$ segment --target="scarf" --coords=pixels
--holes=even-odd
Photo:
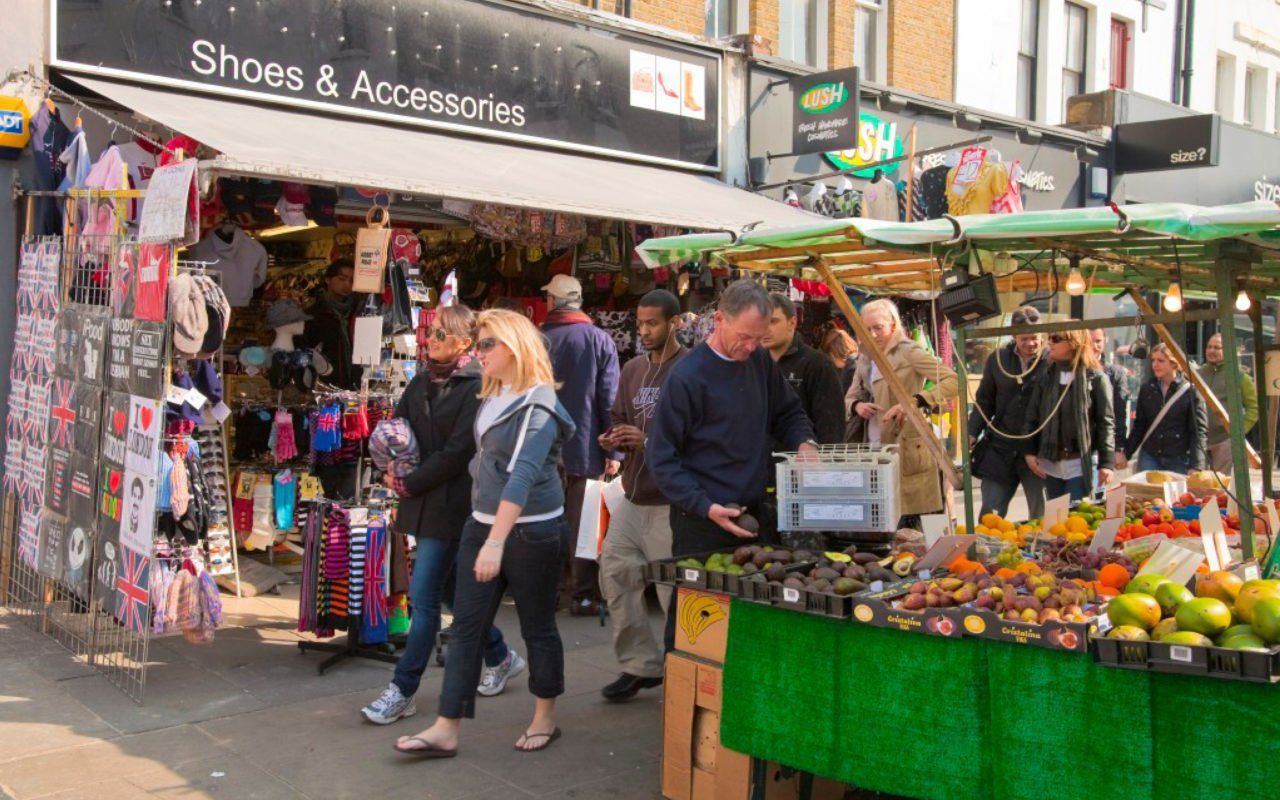
[[[579,310],[571,308],[557,308],[549,313],[543,324],[544,327],[553,325],[572,324],[593,324],[592,318]]]
[[[465,361],[470,359],[464,355],[452,361],[444,363],[428,360],[427,365],[427,370],[431,381],[436,384],[442,384],[459,368],[465,364]]]

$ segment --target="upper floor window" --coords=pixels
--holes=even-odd
[[[1062,75],[1062,92],[1063,116],[1065,120],[1067,102],[1070,97],[1084,93],[1086,89],[1087,65],[1087,39],[1088,9],[1084,6],[1067,1],[1064,5],[1064,27],[1066,44]]]
[[[1130,47],[1131,40],[1130,27],[1126,21],[1112,17],[1110,35],[1110,87],[1118,89],[1127,89],[1129,85]]]
[[[819,49],[819,0],[779,0],[779,57],[812,66],[820,66]]]
[[[1039,27],[1039,14],[1040,0],[1020,0],[1020,27],[1017,69],[1017,90],[1016,113],[1019,118],[1034,120],[1036,116]]]
[[[854,25],[855,44],[854,49],[854,64],[859,68],[861,80],[886,83],[886,70],[887,54],[885,45],[887,38],[887,0],[857,0]]]
[[[704,34],[711,38],[723,38],[731,35],[736,32],[737,27],[736,20],[740,4],[735,0],[705,0],[705,19]]]

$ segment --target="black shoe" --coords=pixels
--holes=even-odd
[[[624,673],[617,680],[602,689],[602,694],[605,699],[614,702],[621,702],[635,697],[641,689],[652,688],[662,686],[663,678],[643,678]]]
[[[587,598],[574,599],[569,607],[570,616],[582,616],[586,617],[597,616],[599,613],[599,605],[595,602]]]

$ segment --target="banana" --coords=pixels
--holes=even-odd
[[[717,622],[726,619],[727,615],[716,598],[704,595],[698,595],[687,600],[680,614],[680,623],[690,643],[694,644],[702,632]]]

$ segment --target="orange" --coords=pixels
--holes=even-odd
[[[1122,590],[1127,584],[1130,579],[1128,571],[1123,567],[1118,564],[1110,563],[1102,567],[1098,574],[1098,580],[1104,586],[1118,590]]]

